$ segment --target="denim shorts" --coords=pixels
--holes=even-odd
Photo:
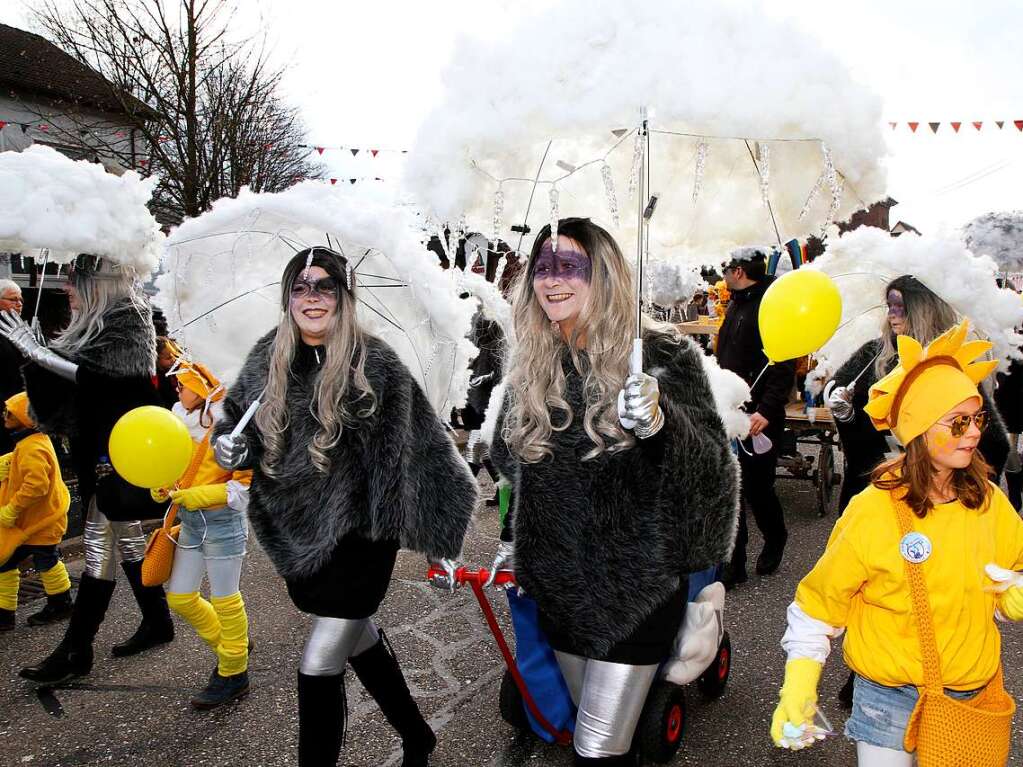
[[[227,507],[221,509],[194,511],[179,509],[178,518],[182,525],[177,545],[185,549],[200,549],[205,559],[225,559],[245,557],[248,534],[248,522],[246,514]]]
[[[914,686],[888,687],[877,684],[857,674],[855,678],[852,713],[845,726],[845,736],[850,739],[889,749],[904,750],[903,741],[910,717],[919,697],[918,689]],[[945,695],[960,700],[968,700],[979,694],[980,690],[966,691],[956,691],[945,688]]]

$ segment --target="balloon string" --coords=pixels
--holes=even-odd
[[[774,364],[772,361],[768,361],[767,363],[759,373],[753,382],[750,386],[751,393],[755,387],[764,374],[771,365]]]

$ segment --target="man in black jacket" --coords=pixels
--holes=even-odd
[[[774,487],[777,469],[778,451],[784,429],[785,409],[794,381],[795,365],[793,361],[769,365],[763,349],[758,316],[762,297],[774,278],[766,276],[766,256],[762,251],[745,248],[734,252],[724,269],[724,279],[731,293],[731,301],[718,335],[717,355],[720,366],[737,374],[752,387],[747,409],[751,419],[751,436],[739,444],[738,457],[741,465],[743,505],[733,557],[724,574],[725,585],[730,588],[747,580],[746,549],[748,538],[746,507],[750,508],[765,541],[764,547],[757,561],[756,572],[763,576],[775,572],[780,564],[787,537],[783,511]],[[770,440],[771,448],[758,454],[752,437],[761,434]],[[762,450],[763,440],[757,439],[757,447]]]

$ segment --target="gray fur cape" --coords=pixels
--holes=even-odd
[[[515,502],[513,522],[517,579],[551,621],[571,634],[576,645],[592,657],[603,657],[680,587],[680,576],[729,560],[736,533],[739,484],[738,463],[732,453],[695,345],[685,338],[678,342],[661,335],[647,335],[644,344],[644,371],[658,379],[665,424],[659,433],[629,449],[582,460],[593,444],[583,429],[581,415],[585,409],[581,375],[566,352],[563,364],[566,374],[565,398],[575,414],[568,429],[551,434],[553,456],[536,463],[522,463],[510,451],[503,437],[505,415],[513,392],[507,392],[490,455],[501,473],[513,483]]]
[[[247,427],[252,475],[249,515],[260,541],[282,578],[293,580],[315,575],[329,560],[339,540],[350,532],[375,540],[398,540],[403,547],[434,557],[457,557],[477,498],[477,484],[424,394],[395,352],[384,341],[368,337],[365,373],[378,401],[376,412],[343,429],[339,443],[328,452],[332,467],[327,475],[317,471],[307,450],[320,426],[309,411],[319,367],[310,348],[299,345],[287,391],[290,425],[285,437],[285,450],[272,478],[259,465],[264,451],[254,419]],[[256,342],[225,402],[224,415],[215,428],[214,435],[229,433],[265,385],[275,330]]]

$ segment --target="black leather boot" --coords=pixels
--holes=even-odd
[[[47,603],[40,611],[30,616],[26,621],[29,626],[38,626],[50,624],[68,618],[72,611],[72,602],[69,590],[59,594],[47,596]]]
[[[299,767],[335,767],[341,751],[347,714],[345,702],[344,675],[312,676],[298,672],[297,679],[299,718]]]
[[[93,641],[107,610],[115,586],[114,582],[100,579],[84,574],[81,580],[65,636],[54,652],[39,664],[21,669],[20,677],[45,685],[58,685],[87,674],[91,671],[93,660]]]
[[[360,654],[349,659],[349,663],[366,690],[374,698],[385,717],[402,739],[404,756],[401,767],[426,767],[437,742],[435,735],[423,717],[415,701],[412,697],[397,660],[381,631],[381,637],[374,646]]]
[[[117,657],[125,657],[137,654],[161,644],[168,643],[174,639],[174,625],[170,615],[163,586],[143,586],[141,576],[142,560],[134,562],[122,562],[121,566],[129,582],[142,614],[142,621],[134,635],[125,642],[115,645],[112,649],[112,656]]]

